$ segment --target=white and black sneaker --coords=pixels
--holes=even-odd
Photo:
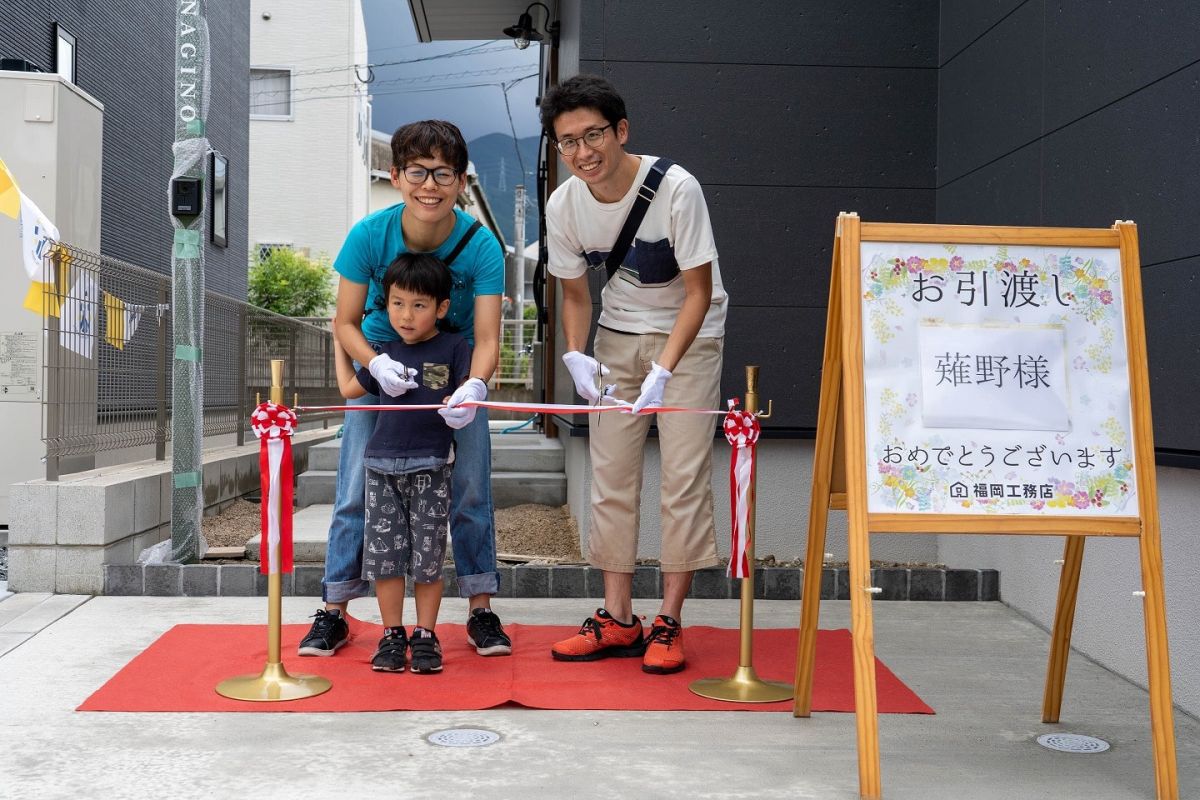
[[[301,640],[298,651],[299,656],[331,656],[341,647],[348,643],[349,635],[348,623],[339,609],[328,610],[320,609],[313,615],[315,619],[306,636]]]
[[[385,635],[380,641],[371,662],[373,671],[400,673],[404,672],[407,662],[407,654],[408,642],[405,630],[402,626],[393,628],[385,628]]]
[[[436,634],[432,631],[419,626],[414,628],[409,642],[410,654],[410,671],[416,674],[440,673],[443,669],[442,658],[442,650]]]
[[[489,608],[476,608],[471,612],[466,626],[468,643],[475,648],[477,653],[482,656],[490,656],[509,655],[512,651],[511,640],[504,631],[499,617]]]

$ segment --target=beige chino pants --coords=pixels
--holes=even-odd
[[[657,414],[661,461],[661,501],[662,543],[660,559],[662,572],[687,572],[717,564],[711,481],[711,460],[717,416],[683,413]],[[613,572],[634,573],[637,556],[645,442],[651,420],[649,415],[610,413],[589,415],[589,440],[593,471],[591,523],[589,534],[589,561],[594,567]],[[663,350],[668,338],[666,334],[623,334],[600,328],[596,335],[594,355],[611,372],[603,381],[616,384],[615,396],[632,402],[638,396],[642,382]],[[697,338],[674,370],[664,390],[664,405],[717,409],[719,401],[723,338]]]

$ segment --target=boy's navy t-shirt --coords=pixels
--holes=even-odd
[[[400,255],[407,251],[401,223],[404,204],[400,203],[373,213],[358,221],[349,233],[332,267],[341,275],[356,284],[367,284],[366,315],[362,322],[362,334],[370,342],[390,342],[399,338],[383,310],[382,279],[389,265]],[[452,277],[451,305],[444,322],[461,333],[470,344],[474,343],[474,305],[476,296],[502,295],[504,291],[504,256],[499,243],[489,229],[483,228],[475,233],[450,266]],[[456,221],[450,236],[432,254],[444,261],[476,220],[460,209],[455,209]]]
[[[386,395],[366,367],[358,369],[357,376],[359,383],[370,393],[379,396],[382,403],[413,405],[441,404],[469,376],[471,348],[461,335],[442,332],[425,341],[410,345],[400,340],[376,344],[376,351],[419,371],[415,379],[419,386],[398,396]],[[375,429],[364,453],[369,458],[434,457],[444,459],[449,455],[453,431],[436,411],[413,411],[379,412]]]

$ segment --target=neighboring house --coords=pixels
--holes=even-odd
[[[255,0],[250,3],[250,183],[249,256],[252,261],[267,247],[288,247],[315,257],[334,258],[351,226],[368,212],[371,136],[367,73],[367,44],[360,2],[331,3],[320,0],[290,0],[285,3]]]
[[[1195,530],[1195,498],[1200,495],[1200,431],[1193,401],[1200,393],[1200,329],[1189,288],[1200,284],[1200,228],[1178,223],[1200,212],[1200,151],[1194,146],[1200,58],[1194,2],[1170,0],[1149,11],[1123,4],[1053,4],[1039,0],[966,3],[932,0],[900,4],[777,0],[729,9],[676,0],[640,5],[565,0],[549,4],[562,27],[559,46],[546,52],[548,76],[599,73],[615,81],[628,103],[632,151],[672,157],[701,180],[711,211],[722,273],[731,298],[724,357],[723,397],[743,393],[745,364],[761,364],[760,396],[775,403],[759,446],[764,461],[758,484],[758,555],[803,556],[833,236],[838,211],[857,211],[862,220],[1108,228],[1115,219],[1133,219],[1139,228],[1175,699],[1190,714],[1200,714],[1200,616],[1193,598],[1200,552]],[[911,536],[873,536],[874,558],[1001,570],[1003,600],[1044,626],[1052,624],[1062,542],[1056,537]],[[1129,595],[1141,582],[1135,541],[1089,543],[1071,645],[1138,684],[1145,684],[1142,606]],[[523,11],[524,3],[480,0],[409,0],[421,40],[494,38]],[[586,537],[590,486],[583,424],[566,436],[570,505]],[[649,491],[642,508],[642,556],[657,550],[659,507]],[[555,374],[553,401],[570,401],[572,382],[558,363],[562,338],[544,348]],[[826,549],[846,558],[845,516],[834,513]],[[727,501],[717,500],[719,530],[729,530]],[[657,468],[657,441],[650,440],[645,469]]]

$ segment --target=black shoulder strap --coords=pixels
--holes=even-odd
[[[473,236],[482,226],[481,220],[476,219],[452,250],[444,259],[444,263],[448,266],[452,263],[465,247]]]
[[[621,265],[644,218],[645,214],[654,198],[665,174],[675,163],[667,158],[659,158],[654,162],[638,190],[637,195],[621,230],[605,262],[607,273],[607,279],[611,279]]]

